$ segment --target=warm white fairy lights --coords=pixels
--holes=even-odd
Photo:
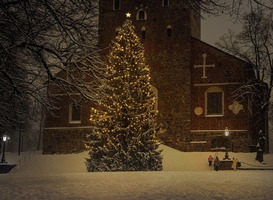
[[[100,147],[89,146],[95,150],[91,151],[90,155],[97,154],[93,157],[104,155],[105,159],[109,155],[108,161],[117,156],[121,156],[121,151],[125,155],[126,159],[139,155],[141,152],[150,156],[153,155],[157,158],[154,158],[155,165],[160,165],[161,161],[159,153],[153,152],[159,144],[155,138],[156,118],[157,113],[154,109],[155,99],[150,82],[150,71],[148,65],[145,64],[144,49],[139,39],[135,33],[131,20],[127,19],[123,25],[119,30],[118,34],[111,44],[110,52],[108,58],[108,63],[106,67],[107,72],[104,80],[101,92],[98,96],[102,96],[101,100],[96,108],[91,108],[90,122],[96,127],[93,132],[97,135]],[[155,167],[157,170],[161,167]],[[129,18],[130,15],[125,14]]]

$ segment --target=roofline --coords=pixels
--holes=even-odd
[[[252,64],[238,57],[227,52],[216,47],[201,40],[197,38],[193,37],[190,38],[193,40],[195,40],[202,43],[207,46],[209,46],[209,47],[221,52],[238,60],[245,63],[246,64],[250,65]]]

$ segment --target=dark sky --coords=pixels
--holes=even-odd
[[[240,24],[236,23],[236,24],[232,22],[231,18],[228,16],[220,16],[216,17],[210,16],[211,17],[206,17],[206,19],[202,20],[201,27],[201,40],[205,42],[215,46],[214,43],[219,40],[219,38],[223,35],[228,32],[229,29],[233,30],[231,31],[239,32],[241,28]]]
[[[235,33],[239,33],[241,31],[241,27],[240,23],[234,23],[234,19],[236,18],[236,15],[231,16],[228,14],[224,14],[226,15],[216,16],[217,17],[213,16],[202,15],[206,18],[201,22],[201,37],[202,41],[203,41],[210,44],[214,46],[215,42],[218,41],[221,36],[228,32],[229,29],[235,32]],[[240,9],[240,14],[248,13],[250,11],[250,7],[249,6],[248,1],[244,1],[241,6]]]

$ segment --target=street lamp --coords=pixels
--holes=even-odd
[[[228,143],[227,141],[226,148],[225,157],[222,159],[226,160],[230,160],[228,153]],[[227,138],[229,135],[229,131],[227,127],[226,126],[224,133],[224,134]]]
[[[3,151],[1,161],[1,163],[6,163],[5,158],[5,143],[8,138],[8,136],[7,135],[3,135]]]

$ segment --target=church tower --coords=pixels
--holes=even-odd
[[[99,24],[100,44],[103,49],[108,47],[115,35],[117,28],[121,26],[126,18],[126,13],[130,13],[136,32],[141,39],[145,49],[145,55],[147,64],[149,64],[151,72],[151,82],[154,87],[158,97],[157,106],[159,113],[158,120],[161,132],[164,139],[165,143],[175,147],[178,146],[184,146],[182,141],[186,141],[190,131],[190,126],[191,82],[191,43],[192,37],[200,38],[200,16],[190,8],[188,4],[184,1],[162,0],[100,0],[100,13]],[[107,56],[107,49],[104,52]]]
[[[250,64],[216,48],[200,40],[201,19],[195,8],[189,6],[186,1],[178,0],[99,0],[99,44],[102,50],[102,56],[106,59],[108,54],[109,46],[116,35],[119,28],[126,19],[126,13],[130,13],[135,30],[144,46],[146,62],[150,66],[151,83],[157,96],[156,108],[159,112],[158,119],[159,130],[158,135],[164,144],[183,151],[216,151],[224,149],[229,149],[235,152],[247,152],[257,144],[257,134],[260,128],[256,123],[257,109],[250,98],[234,99],[234,92],[247,82],[255,81],[255,75]],[[61,109],[56,110],[55,116],[60,116],[53,118],[47,117],[44,133],[43,152],[47,153],[64,152],[68,153],[81,151],[85,149],[84,143],[86,135],[93,131],[89,119],[92,102],[86,101],[81,102],[81,109],[76,108],[65,94],[59,94],[59,90],[50,87],[47,89],[61,97],[58,105]],[[57,76],[63,76],[66,72],[60,72]]]

